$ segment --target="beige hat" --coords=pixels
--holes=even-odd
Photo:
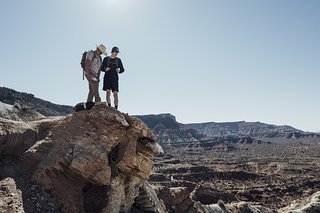
[[[102,44],[98,45],[97,47],[100,51],[103,55],[106,51],[106,47]]]

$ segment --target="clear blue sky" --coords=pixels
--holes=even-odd
[[[89,0],[31,0],[25,1],[17,0],[3,1],[0,4],[1,44],[0,42],[1,74],[0,85],[33,94],[37,97],[59,104],[74,105],[87,99],[87,82],[83,81],[79,63],[83,50],[94,49],[96,44],[104,43],[110,52],[112,46],[118,46],[121,52],[120,56],[127,71],[120,76],[120,110],[132,114],[147,114],[170,113],[176,116],[178,121],[184,123],[213,121],[218,122],[243,120],[248,121],[257,121],[279,125],[289,125],[307,131],[320,131],[320,41],[320,0],[218,0]],[[101,90],[101,97],[105,102],[105,93]]]

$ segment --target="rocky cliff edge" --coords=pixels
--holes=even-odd
[[[156,143],[156,139],[153,133],[143,122],[136,118],[99,104],[89,111],[83,111],[71,114],[64,117],[56,117],[30,122],[22,122],[0,119],[0,129],[1,179],[8,177],[30,177],[31,180],[51,193],[54,199],[53,211],[64,212],[114,212],[145,211],[164,212],[164,207],[147,181],[150,175],[153,163],[153,157],[163,152],[161,147]],[[145,202],[144,197],[148,198]]]

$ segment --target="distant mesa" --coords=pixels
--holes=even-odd
[[[147,124],[149,128],[162,128],[175,129],[179,129],[181,126],[181,124],[177,122],[175,116],[169,113],[164,113],[166,114],[159,114],[141,115],[134,116],[144,121],[147,121]]]
[[[173,147],[183,147],[187,149],[196,149],[232,150],[236,144],[255,144],[270,143],[270,139],[288,139],[311,138],[320,138],[320,134],[301,131],[288,125],[280,126],[258,122],[247,122],[243,121],[233,122],[223,122],[219,123],[215,122],[198,123],[184,124],[177,122],[174,116],[170,114],[160,114],[158,115],[151,115],[135,116],[147,124],[149,128],[151,128],[155,134],[159,143],[164,146],[164,148],[170,149]]]

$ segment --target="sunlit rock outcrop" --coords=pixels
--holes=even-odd
[[[61,117],[30,122],[18,122],[1,119],[1,133],[0,149],[2,158],[8,158],[19,155],[19,160],[14,161],[10,166],[2,165],[4,173],[11,176],[20,175],[29,175],[35,183],[51,192],[56,202],[54,209],[63,212],[111,212],[128,211],[134,209],[143,211],[153,205],[155,212],[165,212],[165,207],[157,198],[155,193],[146,181],[150,175],[152,168],[154,156],[163,153],[162,148],[156,143],[156,139],[151,130],[141,120],[100,104],[89,111],[82,111]],[[150,196],[151,202],[143,204],[141,194]],[[137,204],[136,200],[141,200]]]

